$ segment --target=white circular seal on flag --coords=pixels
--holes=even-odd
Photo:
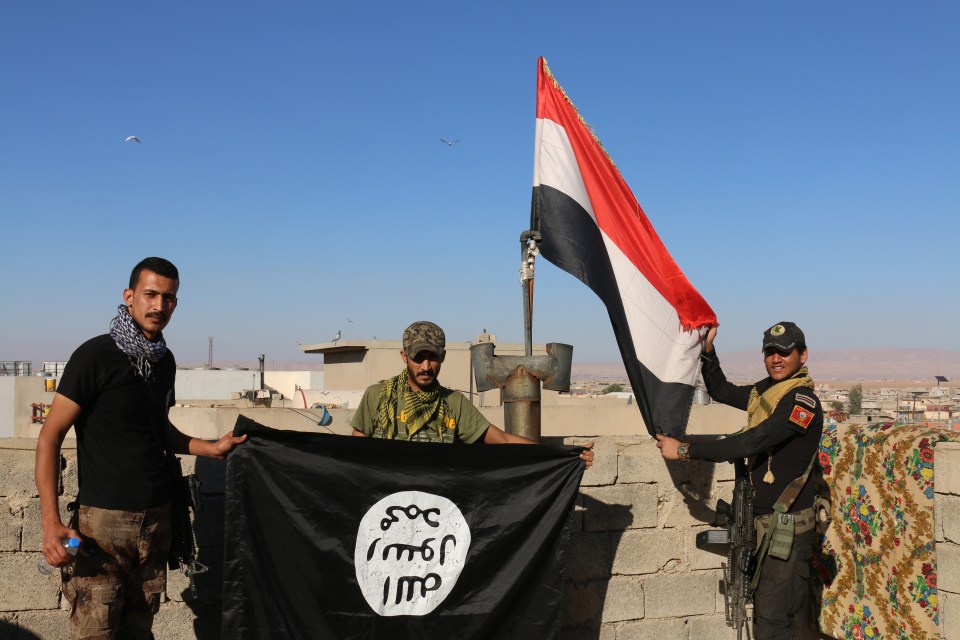
[[[457,581],[464,566],[471,541],[470,529],[459,508],[445,497],[418,491],[401,491],[383,498],[369,509],[360,522],[354,556],[355,570],[360,589],[369,606],[380,616],[414,615],[421,616],[430,613],[447,597]]]

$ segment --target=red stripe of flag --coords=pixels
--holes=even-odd
[[[533,221],[542,236],[541,255],[587,284],[605,303],[639,409],[649,432],[678,436],[684,433],[690,410],[699,357],[701,336],[707,327],[716,325],[716,316],[670,256],[619,171],[549,71],[543,58],[539,60],[537,106],[537,146],[534,172]]]
[[[688,330],[717,325],[716,316],[708,304],[690,283],[668,252],[617,168],[600,143],[588,128],[547,67],[545,59],[540,57],[539,64],[536,117],[550,120],[564,127],[573,148],[598,224],[604,233],[614,242],[658,292],[673,305],[677,311],[683,329]]]

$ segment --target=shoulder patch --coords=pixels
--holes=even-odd
[[[813,397],[800,393],[796,393],[795,396],[796,401],[807,405],[814,410],[816,407],[816,401]]]
[[[814,413],[808,409],[799,405],[795,405],[791,413],[789,420],[798,425],[804,429],[808,428],[814,417]]]

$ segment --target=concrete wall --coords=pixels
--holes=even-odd
[[[176,373],[175,391],[177,402],[188,402],[195,399],[206,399],[210,400],[229,399],[235,394],[252,389],[259,389],[260,383],[260,374],[258,370],[249,370],[185,369],[178,369]]]
[[[265,386],[288,398],[295,398],[298,387],[307,390],[324,390],[324,371],[265,371]]]
[[[940,626],[944,640],[960,640],[960,443],[941,443],[935,447],[935,496],[934,505],[936,526],[935,530],[938,582],[941,612]]]
[[[14,389],[16,377],[10,376],[0,376],[0,438],[10,438],[15,435],[14,428],[14,409],[15,405],[14,396]]]
[[[735,638],[735,633],[724,625],[722,596],[719,587],[723,557],[695,548],[695,532],[711,527],[715,499],[729,496],[733,486],[731,465],[664,464],[650,438],[624,436],[598,439],[596,465],[585,474],[571,523],[571,535],[565,552],[567,573],[564,640],[609,640]],[[40,551],[39,508],[33,481],[34,440],[30,439],[0,439],[0,640],[19,638],[66,639],[66,614],[56,578],[42,576],[35,570]],[[173,640],[218,639],[223,523],[223,463],[185,457],[185,471],[195,466],[203,481],[204,509],[195,525],[201,561],[211,566],[211,571],[198,578],[198,597],[193,599],[180,572],[170,574],[166,596],[155,624],[156,637]],[[936,536],[942,639],[960,640],[960,493],[960,444],[940,443],[936,451]],[[76,492],[75,452],[65,447],[64,497]],[[811,631],[804,638],[819,637]]]
[[[541,411],[543,437],[578,436],[585,438],[597,438],[618,435],[644,433],[646,429],[636,406],[624,400],[613,398],[578,398],[545,393]],[[303,431],[317,430],[316,422],[322,413],[318,410],[302,408],[303,404],[299,396],[272,403],[272,408],[264,408],[237,406],[173,407],[170,412],[171,421],[180,429],[198,437],[214,438],[232,429],[238,415],[244,415],[273,428]],[[714,434],[731,433],[742,427],[746,413],[723,405],[694,405],[688,427],[689,434]],[[351,429],[349,425],[358,405],[361,394],[357,392],[351,395],[349,402],[343,402],[345,393],[315,391],[306,395],[310,407],[315,402],[343,407],[328,409],[334,420],[329,429],[336,433],[349,434]],[[477,408],[493,424],[503,427],[504,422],[503,406]],[[30,433],[34,438],[40,429],[35,429]]]
[[[178,402],[187,402],[198,399],[209,400],[229,400],[236,394],[246,390],[260,389],[260,370],[246,369],[178,369],[176,379],[176,394]],[[264,371],[264,386],[275,393],[279,393],[288,398],[293,398],[298,387],[306,389],[323,389],[324,377],[322,371]]]
[[[335,346],[331,343],[303,347],[306,353],[324,354],[325,389],[337,391],[366,388],[371,382],[381,380],[398,374],[404,366],[400,356],[402,341],[367,340],[363,341],[342,341]],[[446,354],[442,369],[441,379],[446,387],[466,392],[470,390],[471,369],[470,356],[470,342],[447,342]],[[495,356],[522,356],[525,347],[521,344],[506,343],[495,347]],[[533,345],[533,355],[546,355],[546,347],[542,345]],[[490,336],[493,342],[496,336]]]
[[[29,437],[31,430],[32,404],[36,403],[51,404],[55,393],[46,389],[45,377],[37,376],[16,376],[14,377],[0,377],[0,437]]]

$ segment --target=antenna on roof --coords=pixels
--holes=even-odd
[[[208,357],[207,366],[212,369],[213,361],[213,343],[214,337],[208,337]]]

